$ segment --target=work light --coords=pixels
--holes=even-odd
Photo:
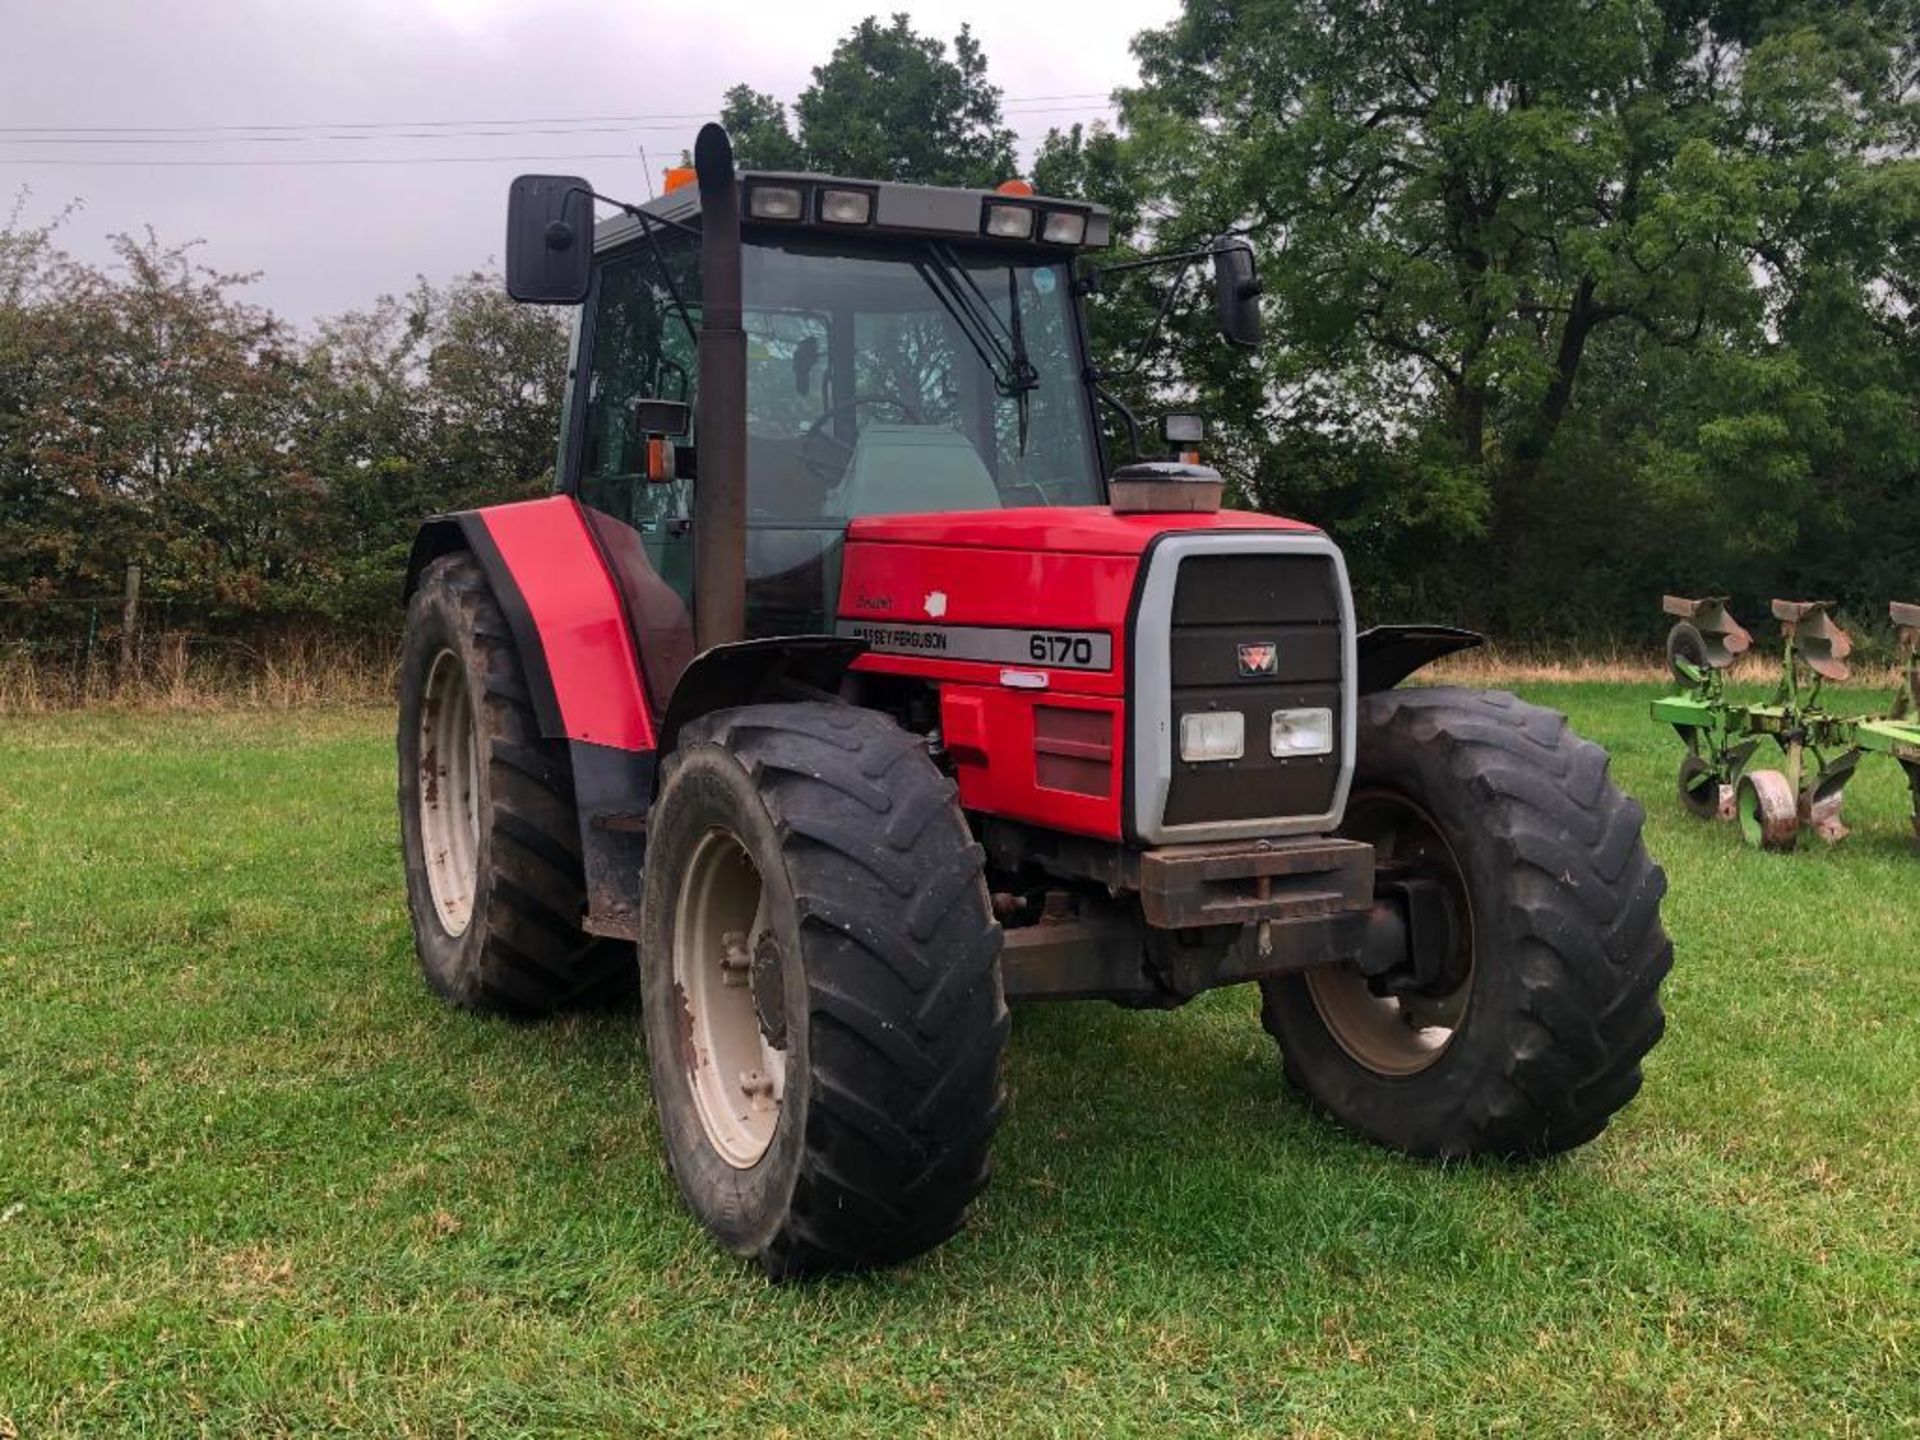
[[[1000,238],[1027,239],[1032,237],[1035,213],[1032,209],[1020,206],[989,204],[986,208],[984,227],[986,234]]]
[[[1067,245],[1078,245],[1084,240],[1087,216],[1083,213],[1064,211],[1053,211],[1046,214],[1041,231],[1041,238],[1048,243]]]
[[[803,198],[801,190],[794,186],[753,186],[749,192],[748,209],[753,218],[767,220],[799,220],[803,213]]]
[[[868,192],[828,189],[821,192],[820,203],[820,219],[827,223],[861,225],[867,223],[871,213],[872,201]]]

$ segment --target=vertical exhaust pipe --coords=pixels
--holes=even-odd
[[[694,612],[696,641],[700,651],[745,638],[746,430],[746,342],[742,327],[742,265],[739,194],[730,139],[721,124],[707,123],[697,135],[694,156],[701,207],[701,288],[702,320],[698,358],[697,437],[698,473],[694,488]]]

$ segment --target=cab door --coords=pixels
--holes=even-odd
[[[638,426],[638,402],[670,399],[693,407],[697,370],[697,247],[677,233],[654,246],[642,240],[601,260],[582,317],[577,344],[564,486],[578,498],[625,601],[653,709],[661,712],[695,650],[693,625],[692,432],[674,439],[679,462],[669,478],[648,478],[647,437]]]

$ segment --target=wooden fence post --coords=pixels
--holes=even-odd
[[[120,680],[123,685],[130,684],[135,677],[137,652],[136,643],[138,630],[141,571],[138,563],[129,563],[126,568],[120,644]]]

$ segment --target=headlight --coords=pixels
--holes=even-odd
[[[1325,707],[1275,710],[1271,715],[1270,752],[1276,758],[1329,754],[1334,748],[1333,711]]]
[[[1180,721],[1180,757],[1185,762],[1234,760],[1243,757],[1245,749],[1245,718],[1239,711],[1190,713],[1182,715]]]

